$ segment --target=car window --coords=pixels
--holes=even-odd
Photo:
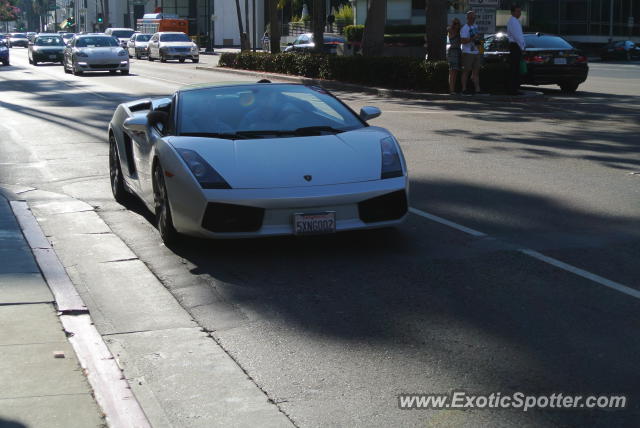
[[[508,38],[504,37],[488,37],[484,42],[484,47],[485,51],[494,52],[501,52],[509,50],[509,43]]]
[[[118,42],[112,37],[83,37],[75,40],[75,47],[118,47]]]
[[[13,34],[15,35],[10,36],[14,38],[18,38],[23,39],[28,37],[24,34]]]
[[[160,41],[165,42],[189,42],[192,40],[185,34],[162,34],[160,37]]]
[[[138,34],[136,38],[136,41],[145,42],[150,40],[151,36],[152,35],[144,34]]]
[[[45,37],[37,37],[34,44],[37,46],[64,46],[64,42],[61,37],[53,36],[49,36]]]
[[[116,31],[112,31],[110,35],[117,38],[130,38],[134,33],[134,31],[132,30],[114,30]]]
[[[525,43],[527,48],[542,49],[573,49],[572,45],[562,38],[557,36],[543,35],[539,35],[532,34],[530,35],[525,35]]]
[[[265,84],[257,86],[239,86],[219,88],[206,88],[180,92],[178,119],[180,134],[217,133],[230,133],[256,131],[288,132],[305,127],[328,127],[344,131],[360,128],[365,126],[356,115],[343,104],[324,90],[300,85],[276,84]]]

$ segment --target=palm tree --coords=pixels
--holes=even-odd
[[[448,0],[427,0],[425,7],[426,16],[428,21],[426,27],[425,37],[427,42],[427,52],[429,60],[446,60],[446,40],[447,22]]]
[[[244,32],[242,20],[242,15],[240,7],[240,0],[235,0],[237,15],[238,22],[238,26],[240,38],[240,47],[242,51],[246,50],[246,35]]]
[[[363,55],[368,56],[379,56],[383,54],[384,40],[384,29],[386,18],[386,0],[370,0],[366,18],[362,44]]]
[[[279,0],[266,0],[268,5],[269,15],[269,22],[270,29],[269,33],[270,39],[270,49],[271,53],[275,54],[280,52],[280,25],[278,13],[279,4]]]

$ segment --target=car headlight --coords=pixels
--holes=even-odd
[[[87,57],[90,56],[86,53],[81,51],[77,51],[76,54],[76,56],[81,57]]]
[[[403,176],[403,169],[397,144],[392,136],[380,140],[380,144],[382,155],[381,179],[384,179]]]
[[[187,149],[178,148],[177,151],[185,162],[203,189],[230,189],[231,187],[217,171],[212,167],[195,151]]]
[[[198,46],[194,44],[191,49],[193,52],[197,52],[198,50]]]
[[[118,56],[126,56],[127,54],[127,52],[123,50],[121,50],[118,52]]]

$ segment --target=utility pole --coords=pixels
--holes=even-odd
[[[610,0],[610,17],[609,34],[609,38],[611,42],[613,38],[613,25],[614,19],[613,21],[614,5],[614,0]]]

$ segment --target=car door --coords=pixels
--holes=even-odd
[[[153,204],[152,165],[155,151],[155,147],[160,140],[165,137],[172,134],[175,127],[170,124],[173,123],[172,115],[174,114],[172,107],[175,103],[175,95],[170,102],[159,103],[154,106],[154,110],[170,111],[169,118],[169,123],[164,126],[149,126],[147,133],[145,133],[144,138],[138,138],[134,139],[134,156],[136,156],[136,164],[138,167],[138,173],[141,195],[147,201]]]

